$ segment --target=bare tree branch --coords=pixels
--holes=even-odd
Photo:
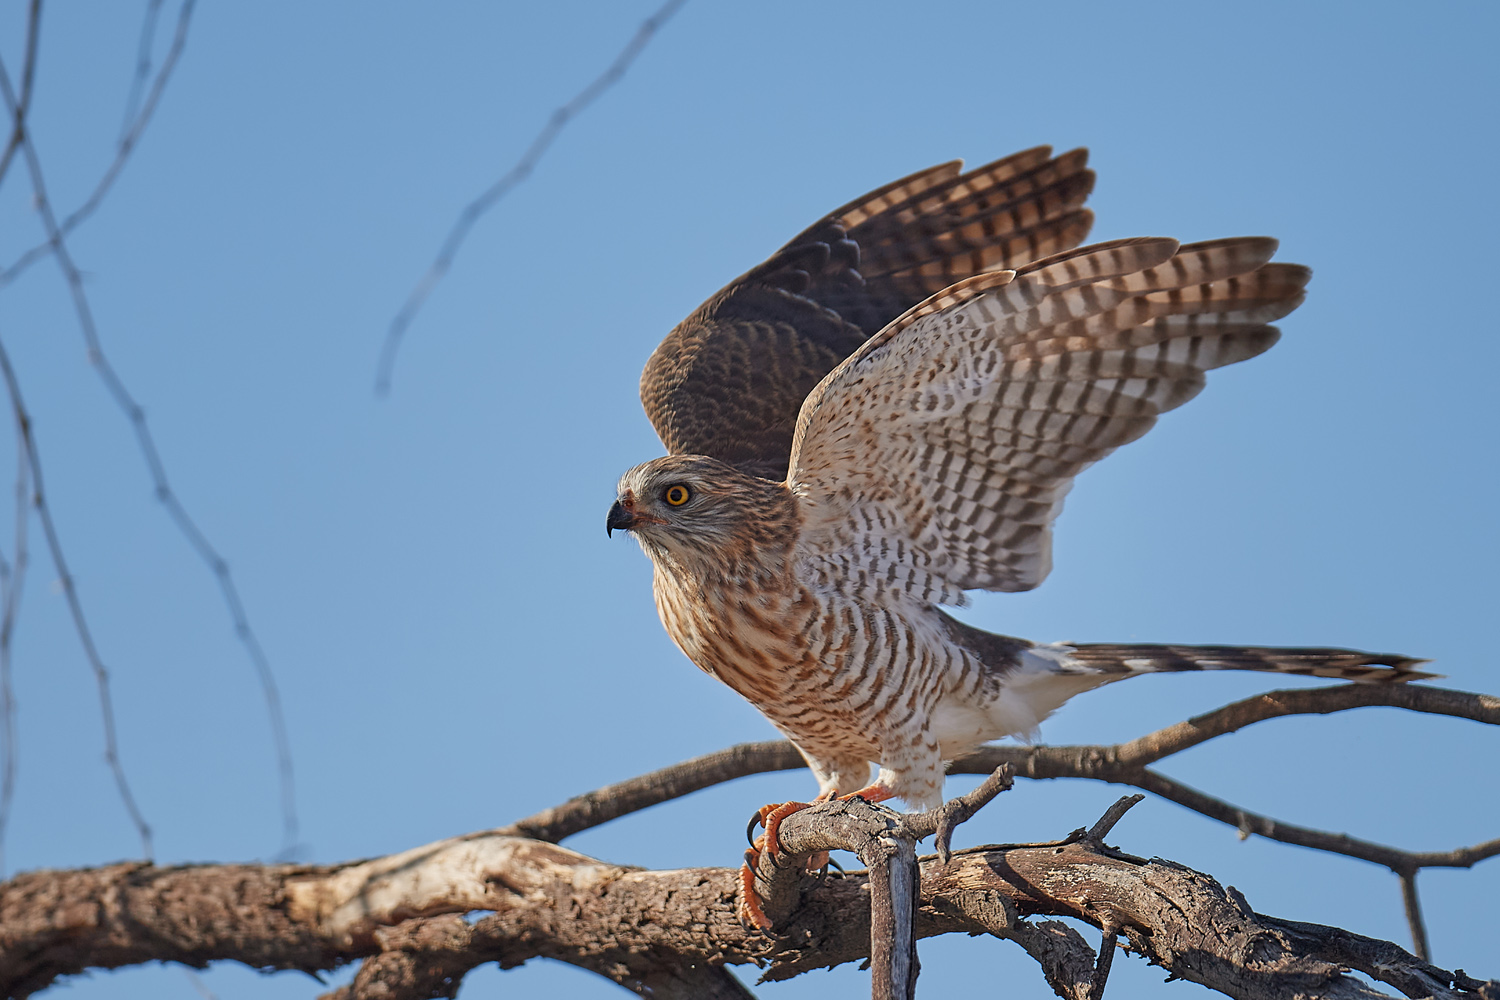
[[[869,950],[874,1000],[910,1000],[914,995],[919,966],[915,946],[915,921],[919,876],[915,847],[916,841],[935,834],[941,864],[947,864],[952,855],[948,845],[955,826],[967,820],[1013,783],[1009,767],[1001,766],[977,788],[930,811],[908,815],[852,797],[812,803],[782,821],[775,855],[768,849],[754,853],[752,882],[741,891],[755,892],[773,928],[800,908],[803,896],[815,883],[805,866],[811,856],[841,849],[856,853],[869,870]]]
[[[1048,984],[1062,1000],[1089,1000],[1096,971],[1096,959],[1093,951],[1077,930],[1059,920],[1030,921],[1022,919],[1013,901],[1003,894],[976,889],[956,889],[947,896],[934,901],[934,908],[947,910],[994,936],[1017,943],[1038,963]]]
[[[365,960],[351,984],[322,995],[321,1000],[366,1000],[370,998],[455,997],[466,973],[476,966],[475,955],[512,953],[510,943],[489,928],[476,928],[455,914],[412,920],[373,932],[381,953]],[[638,994],[664,1000],[753,1000],[753,996],[723,965],[661,961],[635,971],[622,972],[612,959],[597,960],[581,953],[571,963],[613,979]]]
[[[1082,840],[1098,845],[1103,845],[1103,840],[1128,811],[1145,798],[1141,794],[1136,794],[1123,797],[1113,804],[1099,820],[1082,835]]]
[[[377,366],[376,395],[383,396],[389,394],[396,353],[409,326],[428,297],[450,268],[458,251],[476,222],[496,203],[527,178],[563,128],[619,80],[660,28],[676,13],[686,0],[667,0],[658,10],[643,22],[629,42],[605,71],[565,104],[555,109],[545,125],[512,168],[462,210],[441,246],[435,259],[413,289],[388,328]]]
[[[559,842],[567,837],[637,811],[711,786],[754,774],[805,767],[806,763],[794,746],[785,740],[738,745],[577,796],[564,803],[510,824],[495,831],[551,842]]]
[[[1142,769],[1110,780],[1120,780],[1144,789],[1208,817],[1234,827],[1245,834],[1253,834],[1281,842],[1356,858],[1387,867],[1398,874],[1426,867],[1467,867],[1500,853],[1500,839],[1446,851],[1412,852],[1386,846],[1339,833],[1330,833],[1283,822],[1231,805],[1149,769]]]
[[[142,95],[150,75],[157,21],[164,0],[147,0],[137,47],[137,55],[135,71],[127,98],[118,142],[122,143],[132,130],[136,120]]]
[[[1430,959],[1430,949],[1416,885],[1416,871],[1399,873],[1405,912],[1413,942],[1413,949],[1416,955],[1425,961]]]
[[[1144,765],[1255,723],[1294,714],[1325,714],[1378,704],[1500,725],[1500,698],[1420,685],[1347,685],[1276,691],[1246,699],[1116,746],[987,746],[950,763],[948,773],[988,773],[1007,763],[1021,776],[1032,778],[1086,778],[1133,785],[1249,834],[1364,860],[1389,868],[1402,879],[1403,901],[1417,952],[1425,956],[1427,946],[1415,888],[1414,873],[1424,867],[1467,867],[1500,854],[1500,838],[1448,851],[1411,852],[1351,837],[1288,824],[1240,808],[1189,787]],[[792,744],[778,741],[737,746],[580,796],[554,808],[506,827],[503,831],[555,841],[601,823],[720,782],[754,773],[801,768],[805,763]]]
[[[21,72],[19,100],[13,102],[11,111],[12,125],[5,149],[0,155],[0,182],[2,184],[16,153],[27,136],[26,123],[34,88],[35,69],[37,61],[41,5],[41,0],[31,0],[28,10],[26,29],[26,40]]]
[[[1093,975],[1090,982],[1089,995],[1090,1000],[1101,1000],[1111,970],[1120,927],[1107,917],[1102,932],[1101,942]]]
[[[16,787],[19,755],[17,710],[12,672],[13,641],[26,574],[29,567],[29,512],[31,508],[29,454],[22,430],[17,426],[17,462],[13,538],[13,559],[6,568],[3,592],[3,613],[0,617],[0,878],[6,870],[5,857],[6,836]]]
[[[486,961],[512,967],[537,956],[570,962],[637,989],[662,983],[668,997],[690,995],[670,983],[681,970],[756,962],[773,981],[869,956],[870,931],[866,875],[809,880],[800,903],[773,940],[741,924],[736,915],[737,877],[727,869],[649,871],[613,865],[544,842],[492,833],[453,838],[381,859],[335,866],[202,865],[160,868],[139,862],[86,870],[27,873],[0,885],[0,994],[21,998],[82,969],[171,960],[198,967],[215,960],[236,960],[258,968],[317,970],[376,955],[417,958],[371,967],[380,979],[334,995],[342,998],[427,996],[434,979],[414,980],[437,965],[447,987]],[[956,852],[947,866],[934,857],[921,859],[916,935],[989,932],[1031,943],[1027,951],[1050,958],[1053,983],[1095,983],[1098,967],[1087,947],[1055,925],[1027,923],[1027,916],[1063,916],[1125,933],[1133,949],[1172,974],[1246,1000],[1290,1000],[1313,995],[1340,1000],[1386,996],[1344,972],[1353,968],[1406,994],[1450,1000],[1473,995],[1486,984],[1431,965],[1393,945],[1334,928],[1264,917],[1206,875],[1160,860],[1147,861],[1082,841],[1036,845],[999,845]],[[786,819],[785,835],[796,839],[817,826],[804,812]],[[487,912],[473,923],[441,915]],[[698,995],[744,996],[722,990]]]
[[[1500,726],[1500,696],[1470,693],[1422,684],[1400,684],[1388,685],[1351,683],[1325,687],[1279,690],[1254,696],[1119,745],[1114,762],[1121,766],[1144,766],[1208,740],[1269,719],[1302,714],[1329,714],[1360,707],[1384,706],[1451,716]]]
[[[4,572],[3,615],[0,619],[0,876],[6,871],[5,846],[18,772],[18,721],[12,672],[12,644],[28,562],[29,492],[30,478],[23,429],[17,424],[17,475],[15,487],[15,519],[12,560]],[[0,156],[0,185],[4,179],[15,154],[26,135],[25,125],[33,93],[39,40],[40,0],[33,0],[28,10],[25,47],[20,78],[20,92],[13,114],[13,124],[5,150]]]
[[[1281,841],[1352,856],[1398,870],[1428,867],[1467,867],[1500,853],[1500,839],[1448,851],[1410,852],[1334,834],[1283,824],[1231,806],[1150,770],[1144,765],[1255,723],[1296,714],[1328,714],[1362,707],[1388,706],[1500,725],[1500,697],[1419,685],[1340,684],[1325,687],[1270,691],[1117,745],[1035,746],[987,746],[949,763],[949,774],[988,774],[1004,763],[1013,766],[1017,775],[1033,779],[1086,778],[1139,786],[1229,825]],[[742,744],[588,793],[500,829],[507,832],[555,842],[613,819],[722,782],[752,774],[803,768],[806,762],[789,741]]]

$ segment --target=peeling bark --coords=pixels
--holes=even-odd
[[[870,956],[869,883],[863,872],[840,878],[805,877],[799,903],[770,938],[741,924],[736,915],[737,878],[728,868],[649,871],[611,865],[552,844],[493,833],[461,837],[373,861],[331,867],[210,865],[162,868],[141,864],[27,873],[0,886],[0,992],[22,998],[71,973],[162,960],[195,965],[230,959],[260,968],[321,970],[372,957],[353,985],[334,994],[342,999],[450,996],[467,969],[492,961],[509,968],[534,957],[551,957],[589,969],[630,988],[663,996],[744,997],[722,965],[756,963],[772,981]],[[991,933],[1015,939],[1038,958],[1060,995],[1082,1000],[1094,966],[1082,939],[1057,923],[1026,921],[1029,916],[1068,916],[1100,926],[1111,918],[1136,950],[1175,975],[1245,999],[1383,996],[1341,970],[1355,968],[1412,996],[1471,996],[1484,985],[1435,968],[1396,946],[1331,928],[1264,917],[1208,876],[1162,860],[1144,861],[1081,841],[1061,844],[983,847],[956,853],[945,866],[935,856],[921,859],[916,934]],[[489,913],[471,924],[456,915],[478,909]],[[782,827],[794,838],[800,813]]]

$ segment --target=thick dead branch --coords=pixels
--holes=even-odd
[[[725,964],[758,963],[772,980],[869,957],[868,880],[864,873],[812,881],[773,939],[742,925],[735,914],[736,876],[728,869],[646,871],[611,865],[541,841],[491,834],[452,839],[374,861],[328,867],[213,865],[161,868],[142,863],[76,871],[28,873],[0,885],[0,995],[20,998],[83,969],[170,960],[198,967],[212,960],[236,960],[258,968],[318,970],[381,955],[341,997],[410,997],[457,982],[468,969],[493,960],[508,968],[540,955],[570,962],[637,989],[648,986],[662,996],[743,996],[718,969]],[[1129,857],[1082,841],[1049,845],[997,846],[957,852],[946,867],[934,857],[921,859],[916,935],[990,932],[1015,939],[1040,959],[1061,994],[1083,1000],[1097,973],[1092,953],[1076,936],[1053,924],[1025,922],[1027,916],[1068,916],[1102,927],[1117,925],[1135,949],[1171,973],[1235,996],[1263,1000],[1299,997],[1369,998],[1382,995],[1342,971],[1352,967],[1411,996],[1455,997],[1475,994],[1484,985],[1432,966],[1395,946],[1332,928],[1262,917],[1207,876],[1168,862]],[[473,924],[443,915],[488,911]]]
[[[364,1000],[405,997],[435,998],[456,996],[464,975],[489,955],[503,965],[514,950],[503,922],[490,921],[472,925],[456,914],[409,921],[374,932],[382,952],[365,961],[351,984],[323,995],[319,1000]],[[666,1000],[749,1000],[754,997],[723,965],[661,965],[637,975],[623,972],[610,957],[578,954],[574,963],[611,978],[637,993]]]
[[[812,854],[834,850],[852,851],[870,869],[865,881],[868,899],[854,904],[861,912],[872,973],[872,996],[879,1000],[906,1000],[914,994],[917,969],[914,928],[917,887],[915,837],[903,830],[903,815],[887,808],[855,799],[816,803],[782,821],[778,838],[782,851],[776,856],[765,850],[759,856],[755,873],[756,888],[762,894],[762,909],[778,929],[802,907],[805,894],[816,892],[823,881],[807,873],[803,863]]]
[[[537,956],[568,961],[630,987],[664,996],[744,997],[744,990],[721,967],[756,962],[772,980],[870,957],[872,884],[864,872],[840,879],[808,877],[797,864],[766,872],[766,909],[777,925],[774,940],[740,924],[735,906],[738,881],[728,869],[647,872],[603,863],[522,833],[555,840],[627,813],[742,775],[803,766],[790,743],[743,745],[585,795],[507,828],[455,838],[389,857],[331,867],[120,865],[93,870],[30,873],[0,885],[0,990],[20,997],[85,968],[170,960],[196,966],[226,958],[261,968],[324,969],[372,958],[340,998],[447,996],[470,967],[493,961],[509,968]],[[1500,999],[1500,986],[1440,969],[1394,945],[1333,928],[1265,917],[1209,877],[1165,861],[1144,861],[1103,847],[1102,839],[1136,797],[1126,797],[1090,828],[1056,844],[987,847],[920,861],[915,936],[950,932],[987,933],[1015,941],[1037,960],[1053,989],[1067,1000],[1097,1000],[1110,964],[1065,924],[1026,917],[1066,915],[1100,927],[1106,956],[1120,932],[1138,952],[1174,975],[1246,999],[1384,996],[1343,972],[1352,968],[1411,997]],[[1152,787],[1147,762],[1265,718],[1383,704],[1494,723],[1500,720],[1500,699],[1430,688],[1349,685],[1261,695],[1116,747],[988,748],[954,763],[954,773],[1011,764],[1026,777],[1087,777]],[[830,804],[789,817],[780,830],[787,851],[804,854],[849,845],[851,830],[834,831]],[[924,836],[967,815],[1000,789],[992,781],[933,814],[882,819]],[[1408,871],[1430,864],[1470,864],[1496,852],[1488,844],[1456,851],[1400,854]],[[450,915],[487,911],[473,924]]]

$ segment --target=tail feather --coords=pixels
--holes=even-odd
[[[1413,668],[1428,661],[1411,657],[1338,648],[1208,646],[1108,643],[1104,644],[1062,644],[1068,665],[1097,673],[1126,675],[1135,673],[1210,670],[1244,670],[1296,674],[1371,683],[1400,683],[1443,676]]]

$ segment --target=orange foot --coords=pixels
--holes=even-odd
[[[839,797],[840,800],[848,800],[858,797],[871,804],[881,803],[896,797],[894,792],[887,787],[877,782],[857,791]]]
[[[766,832],[758,839],[761,843],[752,841],[752,845],[771,850],[772,855],[782,853],[778,835],[780,823],[786,818],[797,812],[810,807],[811,803],[796,801],[789,801],[784,803],[764,805],[752,818],[750,825],[751,831],[757,825],[763,826]]]
[[[768,933],[773,927],[772,921],[766,916],[761,905],[760,898],[754,884],[756,867],[758,864],[760,853],[759,849],[752,847],[745,851],[745,861],[739,872],[740,892],[737,908],[738,916],[743,923],[757,928]]]
[[[754,886],[755,872],[762,851],[769,850],[773,857],[782,852],[778,834],[780,823],[791,814],[810,807],[811,803],[791,801],[764,805],[752,818],[746,836],[758,825],[763,826],[765,832],[752,840],[739,874],[741,890],[738,911],[741,920],[764,931],[770,931],[773,924],[763,911],[759,895]],[[829,862],[828,852],[824,851],[808,856],[805,867],[810,872],[821,871]],[[814,801],[825,801],[831,796],[821,795]]]

